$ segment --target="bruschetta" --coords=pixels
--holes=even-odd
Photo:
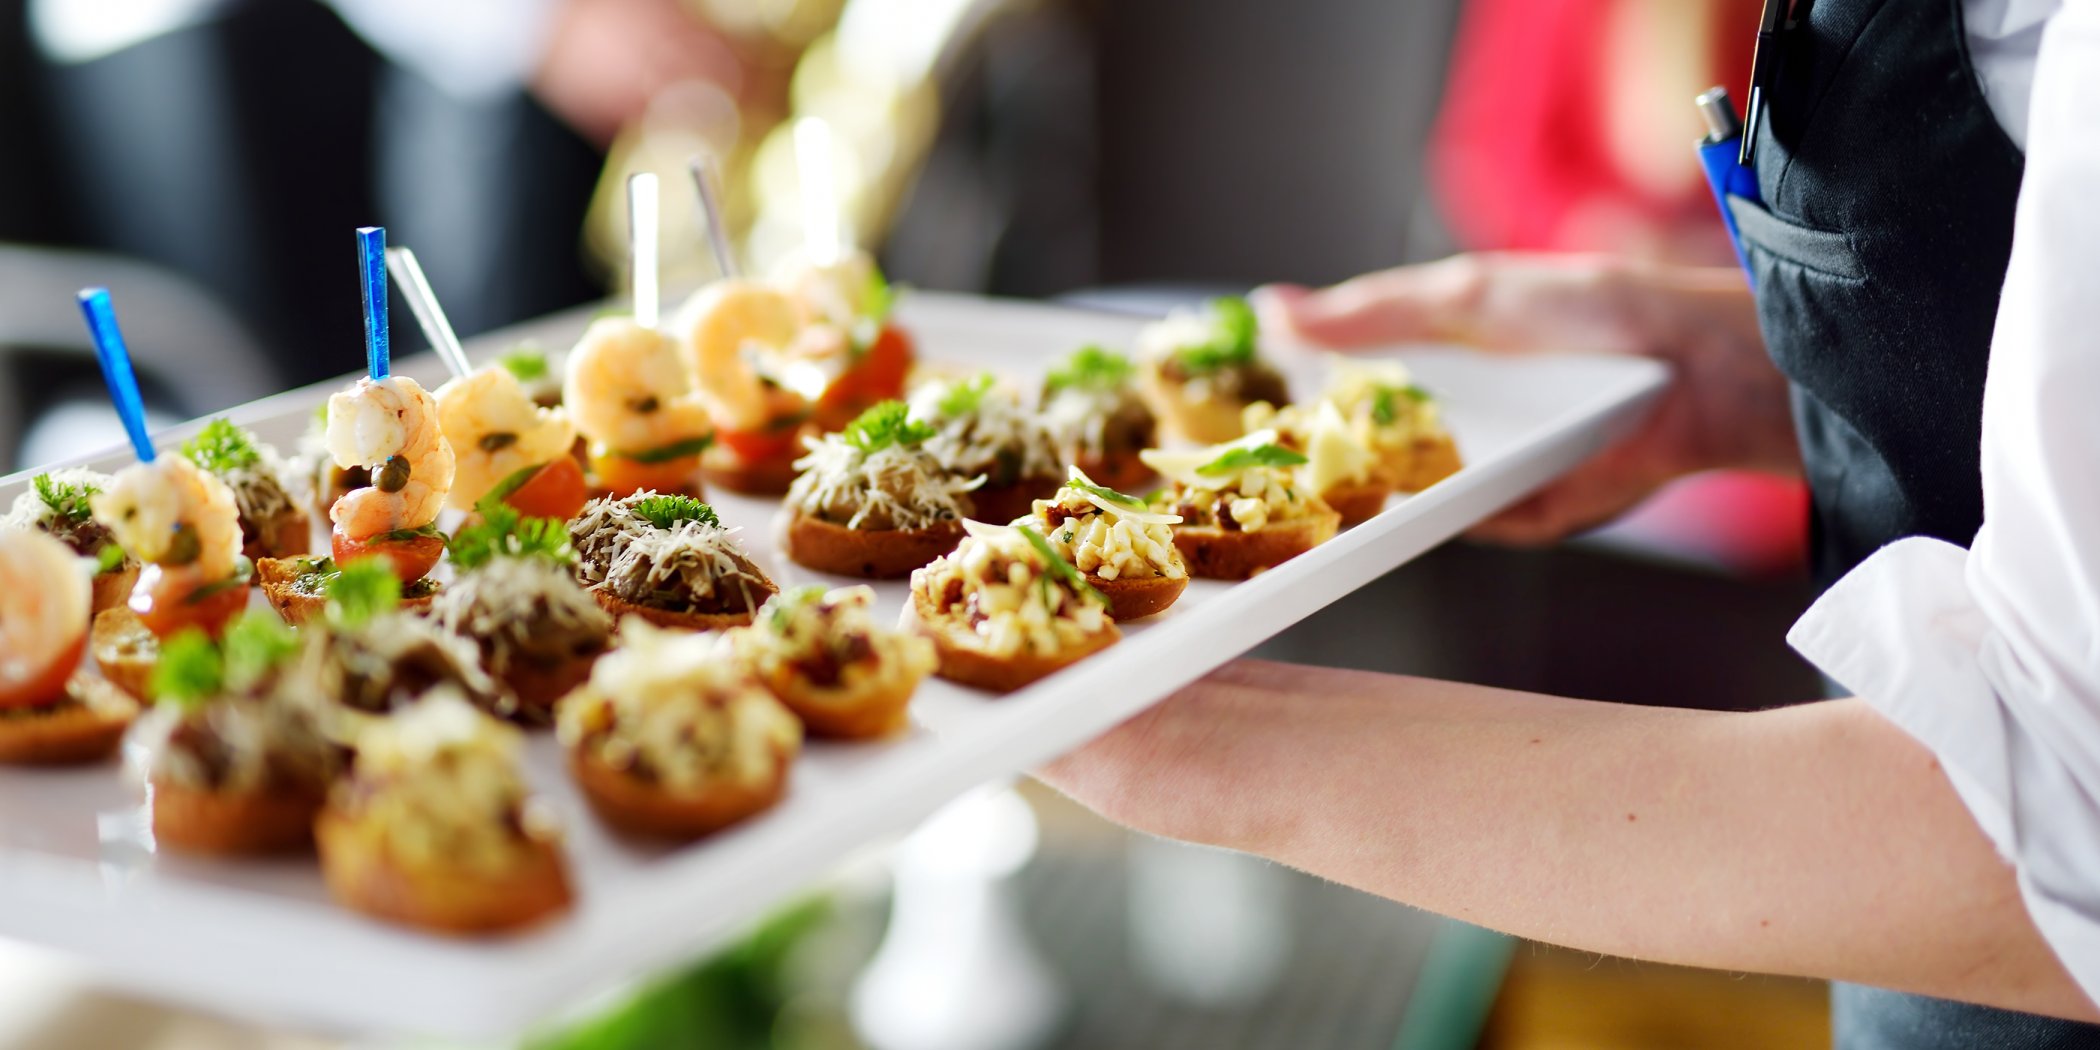
[[[1017,527],[1029,527],[1042,536],[1059,556],[1082,572],[1088,584],[1108,599],[1111,617],[1120,622],[1151,616],[1168,608],[1185,590],[1190,576],[1174,540],[1173,527],[1180,522],[1179,516],[1152,510],[1143,499],[1097,484],[1075,465],[1066,484],[1050,499],[1035,501],[1031,514],[1012,523]]]
[[[124,551],[108,528],[92,518],[91,498],[112,484],[112,477],[78,467],[39,474],[32,478],[30,488],[18,496],[8,515],[0,519],[0,529],[23,529],[49,534],[95,566],[91,584],[91,613],[98,613],[126,602],[140,572],[140,563]]]
[[[1241,414],[1246,406],[1261,400],[1281,405],[1291,399],[1283,375],[1260,355],[1258,322],[1251,306],[1242,298],[1226,297],[1209,301],[1200,310],[1181,310],[1144,329],[1139,335],[1139,359],[1144,389],[1156,413],[1169,431],[1189,441],[1208,445],[1231,440],[1243,434]]]
[[[110,756],[139,709],[133,699],[110,683],[81,669],[91,595],[87,564],[58,538],[32,530],[0,530],[0,669],[0,764],[61,764],[97,761]]]
[[[811,735],[865,739],[894,733],[908,725],[907,706],[919,683],[937,664],[932,645],[922,637],[875,621],[873,590],[863,585],[835,590],[809,585],[774,596],[759,612],[753,624],[728,633],[727,650],[796,715]]]
[[[1304,489],[1314,492],[1340,515],[1342,526],[1356,525],[1380,513],[1396,488],[1390,468],[1370,445],[1367,433],[1349,424],[1331,401],[1322,401],[1312,406],[1274,406],[1262,401],[1247,408],[1244,419],[1249,431],[1269,429],[1276,431],[1279,445],[1306,456],[1307,463],[1295,469]]]
[[[199,466],[217,476],[234,493],[243,541],[242,553],[250,559],[285,558],[306,553],[311,546],[311,522],[288,480],[291,472],[272,447],[257,440],[254,434],[223,417],[210,421],[181,446],[182,453]]]
[[[1109,614],[1109,600],[1097,591],[1032,528],[969,523],[969,535],[956,550],[912,574],[912,614],[919,629],[935,644],[939,675],[961,684],[1002,694],[1034,682],[1116,642],[1121,634]]]
[[[747,624],[758,607],[779,589],[737,541],[736,530],[723,525],[711,506],[690,497],[644,491],[624,498],[594,499],[568,528],[576,558],[575,573],[594,598],[616,621],[632,615],[663,627],[714,631]]]
[[[1336,360],[1324,400],[1331,401],[1376,455],[1399,492],[1419,492],[1463,468],[1463,458],[1455,438],[1443,420],[1440,402],[1432,393],[1415,382],[1405,366],[1397,362]]]
[[[1145,461],[1170,482],[1167,488],[1153,496],[1153,508],[1182,518],[1174,527],[1174,540],[1193,576],[1222,579],[1245,579],[1289,560],[1331,539],[1339,529],[1340,515],[1299,481],[1296,471],[1308,458],[1279,444],[1275,431],[1258,431],[1231,443],[1193,452],[1147,451]]]
[[[1122,491],[1139,491],[1153,479],[1152,471],[1143,464],[1139,452],[1158,445],[1158,419],[1139,388],[1134,364],[1126,356],[1089,344],[1056,363],[1047,374],[1038,395],[1037,412],[1054,437],[1060,458],[1107,488]]]
[[[963,535],[962,522],[977,510],[970,494],[976,479],[951,473],[924,445],[935,432],[930,425],[910,419],[906,404],[892,400],[870,409],[841,432],[818,441],[796,465],[802,472],[787,495],[784,544],[789,557],[802,566],[824,572],[875,579],[903,577],[954,547]]]
[[[340,570],[332,558],[324,556],[302,556],[285,559],[262,559],[255,563],[256,577],[268,603],[289,625],[303,626],[321,617],[326,605],[329,588],[340,575]],[[399,607],[412,611],[426,610],[443,587],[435,578],[426,576],[401,588]]]
[[[922,445],[951,476],[981,479],[971,493],[978,520],[1005,521],[1025,513],[1033,500],[1054,493],[1064,473],[1055,438],[1037,415],[1013,391],[1000,385],[989,371],[965,379],[929,381],[913,391],[910,401],[910,416],[935,428]]]

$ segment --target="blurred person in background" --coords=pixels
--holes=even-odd
[[[1843,1048],[2100,1046],[2100,760],[2100,528],[2091,450],[2100,446],[2090,275],[2100,263],[2099,156],[2086,118],[2100,94],[2100,5],[1967,0],[1954,6],[1818,0],[1784,31],[1756,156],[1765,209],[1742,221],[1759,294],[1749,294],[1740,272],[1599,256],[1478,255],[1369,275],[1320,291],[1275,286],[1262,303],[1269,321],[1311,343],[1346,348],[1419,340],[1467,342],[1493,353],[1583,350],[1653,356],[1676,366],[1669,390],[1634,435],[1481,527],[1488,537],[1536,545],[1612,520],[1677,476],[1726,466],[1806,475],[1813,492],[1813,568],[1828,589],[1788,635],[1796,648],[1858,697],[1748,714],[1633,708],[1391,676],[1239,661],[1045,770],[1046,780],[1140,830],[1255,852],[1405,902],[1536,939],[1614,955],[1839,980],[1832,1021]]]

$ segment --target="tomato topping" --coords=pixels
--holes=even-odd
[[[11,685],[0,681],[0,709],[9,709],[35,707],[56,703],[64,697],[66,681],[80,663],[87,636],[83,632],[45,664],[34,669],[24,681]]]
[[[196,627],[215,639],[219,637],[228,621],[247,607],[250,589],[244,581],[222,580],[199,584],[193,576],[182,572],[169,573],[160,565],[148,564],[142,570],[129,599],[129,608],[139,617],[142,624],[158,638],[166,639],[188,627]]]
[[[593,450],[591,466],[599,486],[620,496],[647,489],[670,493],[693,491],[696,487],[700,460],[699,455],[683,456],[658,462],[648,463],[615,453],[603,453]]]
[[[544,517],[566,520],[576,517],[590,497],[582,466],[573,457],[563,456],[543,466],[523,484],[503,498],[503,502],[527,516]]]
[[[827,430],[839,430],[867,408],[882,401],[902,397],[915,354],[910,336],[895,325],[885,325],[874,340],[850,367],[827,388],[817,405],[817,416],[820,426]]]
[[[382,557],[388,560],[391,568],[405,586],[426,577],[444,554],[445,538],[436,532],[404,538],[377,538],[367,541],[351,540],[338,525],[331,533],[332,554],[337,565],[342,566],[364,558]]]
[[[798,424],[745,431],[722,429],[717,434],[719,441],[743,463],[755,464],[794,459],[800,450],[799,438],[802,430]]]

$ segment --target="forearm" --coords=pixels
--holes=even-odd
[[[1616,955],[1718,968],[1839,978],[2041,1012],[2094,1016],[2025,916],[2011,874],[1976,828],[1927,752],[1858,702],[1838,702],[1746,716],[1586,703],[1433,681],[1241,662],[1054,768],[1049,777],[1123,821],[1165,834],[1251,851],[1381,895],[1528,937]]]

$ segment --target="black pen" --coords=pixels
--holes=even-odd
[[[1778,35],[1788,24],[1792,0],[1764,0],[1753,58],[1752,78],[1746,106],[1738,162],[1747,168],[1753,166],[1755,147],[1765,105],[1768,86],[1776,80],[1779,58]]]

